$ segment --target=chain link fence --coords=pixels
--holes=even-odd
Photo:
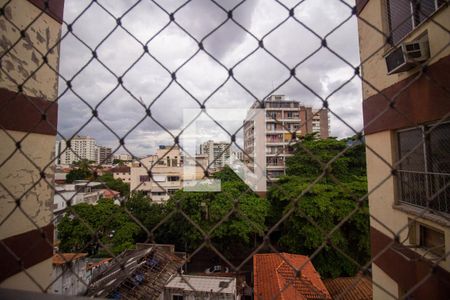
[[[69,275],[82,285],[86,295],[122,298],[158,298],[170,278],[180,278],[181,287],[170,299],[184,299],[182,289],[201,299],[229,293],[230,284],[243,298],[266,299],[263,287],[256,287],[266,269],[255,270],[257,254],[274,253],[278,262],[275,272],[278,290],[270,292],[270,299],[289,299],[295,295],[307,298],[346,299],[368,281],[375,296],[409,299],[430,282],[443,285],[448,275],[450,136],[448,104],[428,119],[401,102],[412,94],[425,97],[421,82],[425,81],[429,90],[439,90],[441,103],[449,103],[448,62],[442,73],[430,71],[443,58],[448,57],[450,37],[448,1],[331,1],[341,15],[329,31],[320,26],[321,15],[314,16],[316,23],[307,22],[303,10],[310,0],[293,3],[269,1],[280,20],[266,20],[264,33],[256,33],[245,15],[249,0],[232,4],[211,0],[206,11],[199,10],[197,1],[186,1],[179,4],[142,0],[116,3],[118,9],[107,1],[89,1],[70,19],[59,20],[53,1],[1,1],[0,15],[1,41],[1,88],[10,91],[2,96],[1,202],[2,253],[43,293],[55,293],[54,285]],[[231,130],[215,118],[208,109],[216,109],[220,93],[230,83],[235,90],[244,91],[248,107],[267,109],[270,96],[293,84],[305,90],[318,110],[299,123],[304,127],[324,110],[332,117],[331,129],[337,124],[352,137],[341,144],[336,140],[318,150],[317,139],[309,139],[278,117],[269,115],[274,127],[290,137],[284,149],[271,150],[270,164],[288,165],[286,177],[275,179],[271,175],[257,179],[269,182],[269,191],[258,198],[248,186],[227,184],[230,174],[218,175],[213,170],[216,160],[232,148],[241,151],[245,159],[253,163],[253,153],[247,153],[240,139],[246,123]],[[93,129],[113,137],[117,144],[105,160],[124,151],[132,157],[134,166],[145,169],[140,182],[97,215],[86,219],[86,207],[78,209],[76,197],[104,178],[102,164],[78,164],[74,169],[86,167],[89,176],[70,197],[60,191],[53,177],[56,162],[68,151],[83,160],[71,142],[76,136],[87,132],[92,123],[101,124]],[[149,181],[155,190],[169,192],[157,179],[157,170],[174,151],[180,152],[176,166],[190,162],[200,169],[199,178],[222,178],[224,191],[216,193],[173,192],[167,203],[146,205],[136,201],[142,196],[150,204],[150,198],[137,192]],[[40,234],[29,242],[29,252],[44,242],[62,262],[64,270],[42,284],[7,238],[13,226],[16,234],[27,225]],[[182,141],[190,125],[206,117],[212,126],[220,128],[230,143],[211,162],[198,161],[196,153],[184,148]],[[321,78],[308,64],[324,51],[352,72],[325,93],[316,90],[313,82],[302,75],[312,70],[312,77]],[[364,125],[357,127],[334,97],[355,81],[362,83],[364,102],[378,96],[377,108],[364,113]],[[288,61],[283,54],[284,48],[267,41],[289,24],[310,35],[313,46],[305,45],[310,51]],[[373,268],[386,270],[381,258],[394,253],[414,265],[424,263],[414,282],[397,280],[398,291]],[[255,57],[262,54],[269,57],[281,76],[262,92],[240,75],[239,70],[244,64],[261,64]],[[134,135],[147,121],[163,134],[166,142],[160,156],[148,160],[136,151]],[[222,32],[227,25],[244,34],[253,46],[243,51],[237,60],[225,62],[213,46],[228,43]],[[336,32],[357,24],[359,28],[361,62],[355,62],[345,54],[345,47],[330,42]],[[176,29],[185,35],[184,40],[163,52],[194,45],[189,56],[168,60],[152,47],[160,39],[170,39],[170,31]],[[168,94],[175,88],[187,96],[186,108],[199,109],[194,118],[177,128],[170,121],[175,117]],[[85,253],[92,257],[112,258],[91,277],[82,277],[76,268],[77,256],[68,256],[67,252]],[[204,273],[204,268],[228,277],[220,287],[210,292],[198,290],[190,274]],[[156,21],[163,20],[160,27],[151,26],[144,38],[127,21],[134,14],[147,11],[149,4]],[[204,81],[195,81],[196,72],[213,77],[208,70],[194,69],[202,56],[225,76],[217,84],[201,91]],[[148,96],[135,93],[128,83],[154,77],[155,66],[166,80]],[[76,79],[95,65],[108,75],[107,93],[98,98],[93,76],[88,83]],[[79,119],[70,129],[57,127],[51,113],[64,105],[66,98],[81,109],[63,113]],[[388,78],[385,71],[378,73],[380,63],[401,48],[400,55],[392,58],[400,66],[402,58],[411,68]],[[26,130],[20,129],[12,107],[13,103],[21,103],[38,116]],[[49,160],[36,152],[53,150],[54,138],[45,145],[36,134],[45,134],[45,127],[67,146]],[[61,72],[66,63],[59,50],[70,40],[84,50],[68,49],[66,53],[81,57],[68,73]],[[41,211],[52,213],[53,195],[59,195],[65,202],[66,210],[43,225]],[[138,45],[139,51],[117,56],[108,41],[122,39]],[[195,33],[190,25],[214,12],[221,16],[213,27]],[[97,28],[91,28],[89,37],[76,31],[92,9],[98,12]],[[60,223],[78,225],[73,233],[79,239],[64,250],[55,242],[70,238]],[[421,52],[423,33],[427,36],[428,58],[405,57],[408,45]],[[146,59],[154,66],[141,72],[141,79],[131,74]],[[113,118],[104,121],[102,108],[118,106]],[[312,262],[326,283],[317,284],[309,269]],[[330,214],[325,205],[337,205],[331,209],[341,211],[325,222],[322,210]],[[344,271],[335,272],[325,256],[334,257]],[[334,290],[332,278],[346,276],[347,283]],[[119,94],[133,110],[133,118],[116,100]],[[389,238],[383,245],[370,227],[384,232]],[[54,236],[43,228],[54,222],[60,231]],[[27,169],[32,180],[21,184],[23,169]],[[284,252],[306,255],[306,260],[298,261]],[[133,250],[138,243],[153,245],[147,250]],[[369,183],[348,178],[365,178],[365,157]],[[113,23],[111,30],[102,30],[102,22]],[[47,36],[42,35],[41,21],[48,25]],[[390,118],[393,113],[404,122],[400,125]],[[132,239],[130,243],[116,247],[115,242]],[[171,251],[164,252],[162,244],[173,244]],[[35,101],[36,97],[48,100],[44,106]],[[183,72],[191,72],[193,79],[190,83]],[[107,60],[101,55],[105,48],[110,52]],[[353,154],[364,147],[363,157]],[[309,243],[315,245],[306,252],[304,245]],[[113,188],[105,182],[104,188],[112,192]],[[112,126],[123,119],[126,125]],[[296,40],[295,34],[283,38]],[[34,54],[28,58],[24,48]],[[303,162],[296,171],[297,160]],[[255,282],[254,293],[248,292]],[[352,165],[355,156],[361,160]]]

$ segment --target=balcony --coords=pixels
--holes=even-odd
[[[398,183],[400,195],[399,202],[419,207],[428,207],[432,210],[447,214],[450,214],[450,173],[444,173],[418,172],[410,171],[398,171]],[[430,198],[430,202],[426,200]]]

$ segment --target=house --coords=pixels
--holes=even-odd
[[[55,253],[52,258],[53,270],[52,277],[54,281],[49,290],[50,293],[68,296],[82,295],[86,291],[89,283],[89,273],[86,267],[86,259],[87,253]]]
[[[371,234],[373,299],[400,298],[429,299],[447,299],[450,294],[450,260],[448,256],[450,249],[450,107],[450,95],[448,91],[450,84],[450,34],[450,8],[447,1],[411,1],[372,0],[357,1],[358,24],[362,78],[364,130],[366,144],[367,170]]]
[[[202,178],[208,162],[207,155],[200,155],[194,158],[182,157],[182,153],[178,145],[173,147],[161,145],[154,155],[151,155],[134,162],[131,168],[131,174],[130,191],[141,191],[149,196],[152,201],[159,203],[167,201],[173,193],[183,188],[183,184],[189,181],[192,182]],[[193,172],[186,172],[187,168]]]
[[[297,299],[301,300],[318,299],[332,299],[320,276],[307,256],[287,253],[270,253],[266,254],[255,254],[253,258],[254,286],[254,299],[275,299],[279,300],[288,299],[293,300]],[[298,274],[293,268],[299,269]]]
[[[122,180],[124,182],[129,184],[131,181],[131,168],[128,166],[117,166],[113,168],[112,167],[111,171],[113,175],[113,178],[117,180],[118,179]]]
[[[199,299],[222,300],[233,300],[240,299],[237,292],[236,277],[204,276],[206,275],[176,275],[171,278],[164,288],[164,293],[160,296],[159,300],[172,300],[176,299],[191,300]]]

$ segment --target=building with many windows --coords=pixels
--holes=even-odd
[[[183,166],[186,164],[192,164],[194,158],[187,158],[183,156],[178,146],[165,146],[161,145],[154,155],[151,155],[133,162],[131,169],[130,179],[130,191],[141,191],[148,195],[154,202],[163,202],[169,199],[170,195],[183,188],[183,182],[197,180],[203,178],[208,161],[207,156],[203,155],[198,155],[195,159],[199,165],[195,166],[193,174],[184,174],[184,170]]]
[[[231,144],[226,142],[217,142],[210,140],[200,145],[200,154],[207,155],[208,159],[208,163],[213,171],[219,170],[224,168],[226,164],[230,159],[231,153]]]
[[[246,160],[249,165],[255,151],[255,128],[265,128],[265,142],[266,170],[268,177],[272,180],[276,180],[276,178],[285,174],[285,158],[292,155],[292,146],[296,141],[298,137],[311,133],[317,132],[317,138],[329,138],[329,122],[328,111],[323,109],[316,110],[311,107],[305,106],[296,100],[289,100],[285,95],[273,95],[264,100],[265,111],[266,113],[265,118],[247,118],[244,122],[244,153],[250,157]],[[259,107],[259,102],[252,105],[251,110]]]
[[[112,150],[110,147],[106,147],[97,145],[95,147],[96,163],[100,165],[108,165],[112,164],[113,159],[112,156]]]
[[[69,165],[75,162],[85,159],[91,161],[97,161],[96,150],[96,143],[95,139],[89,136],[80,136],[78,135],[70,140],[70,147],[67,146],[66,140],[61,140],[56,142],[56,147],[60,152],[55,153],[57,158],[59,155],[59,163],[65,165]]]
[[[450,95],[448,91],[450,84],[450,33],[450,7],[443,1],[370,0],[357,2],[360,51],[363,79],[363,108],[365,132],[369,197],[372,255],[374,260],[372,264],[373,299],[403,298],[410,299],[446,299],[450,293],[450,260],[447,256],[450,250],[450,118]]]

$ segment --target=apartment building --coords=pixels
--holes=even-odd
[[[130,184],[131,182],[131,168],[128,166],[118,166],[111,169],[111,170],[114,179],[119,179],[126,183]]]
[[[131,161],[133,159],[131,155],[126,153],[127,154],[120,153],[122,154],[115,154],[113,155],[113,159],[115,159],[123,161]]]
[[[96,143],[95,139],[89,136],[80,136],[78,135],[70,140],[70,148],[67,147],[67,143],[65,140],[57,141],[56,143],[56,147],[60,152],[55,154],[59,157],[60,164],[69,165],[80,160],[84,159],[97,162],[96,147]]]
[[[311,107],[302,105],[298,100],[290,100],[284,95],[272,95],[264,101],[266,115],[264,119],[260,118],[256,119],[253,118],[244,120],[244,152],[250,157],[247,162],[252,159],[254,151],[255,139],[255,127],[265,127],[266,149],[266,170],[268,177],[272,180],[276,180],[276,178],[285,174],[285,161],[286,157],[291,156],[293,151],[292,146],[298,137],[310,133],[317,132],[317,138],[329,138],[329,122],[328,111],[323,109],[314,109]],[[260,104],[256,103],[252,105],[251,109],[257,108]]]
[[[106,147],[97,145],[96,144],[95,149],[96,163],[100,165],[111,165],[112,163],[112,150],[110,147]]]
[[[208,164],[208,157],[205,155],[198,155],[194,158],[183,157],[181,152],[178,146],[173,147],[161,145],[155,154],[146,157],[133,162],[131,169],[130,182],[130,191],[142,191],[148,195],[154,202],[163,202],[168,200],[173,193],[183,188],[183,182],[188,181],[193,181],[201,179],[204,175],[204,170]],[[184,165],[194,166],[193,172],[184,174]],[[149,170],[152,176],[149,176]]]
[[[61,33],[61,29],[64,1],[50,1],[46,3],[41,1],[14,0],[0,2],[2,12],[0,19],[2,41],[0,45],[2,72],[0,83],[0,156],[2,163],[0,175],[0,196],[1,200],[0,215],[2,222],[0,229],[0,288],[26,290],[40,292],[52,283],[53,230],[52,215],[53,191],[52,182],[54,171],[48,164],[53,161],[57,131],[58,93],[59,40]],[[49,10],[44,8],[49,4]]]
[[[447,1],[418,1],[413,5],[411,1],[371,0],[367,1],[357,1],[359,38],[363,78],[363,102],[367,163],[371,230],[373,297],[377,299],[446,299],[450,294],[450,260],[448,256],[450,249],[450,121],[448,117],[450,110],[450,75],[450,9]]]
[[[207,155],[208,159],[208,163],[213,171],[217,171],[223,169],[228,161],[230,160],[231,154],[231,144],[226,142],[217,142],[210,140],[200,145],[200,154]]]

